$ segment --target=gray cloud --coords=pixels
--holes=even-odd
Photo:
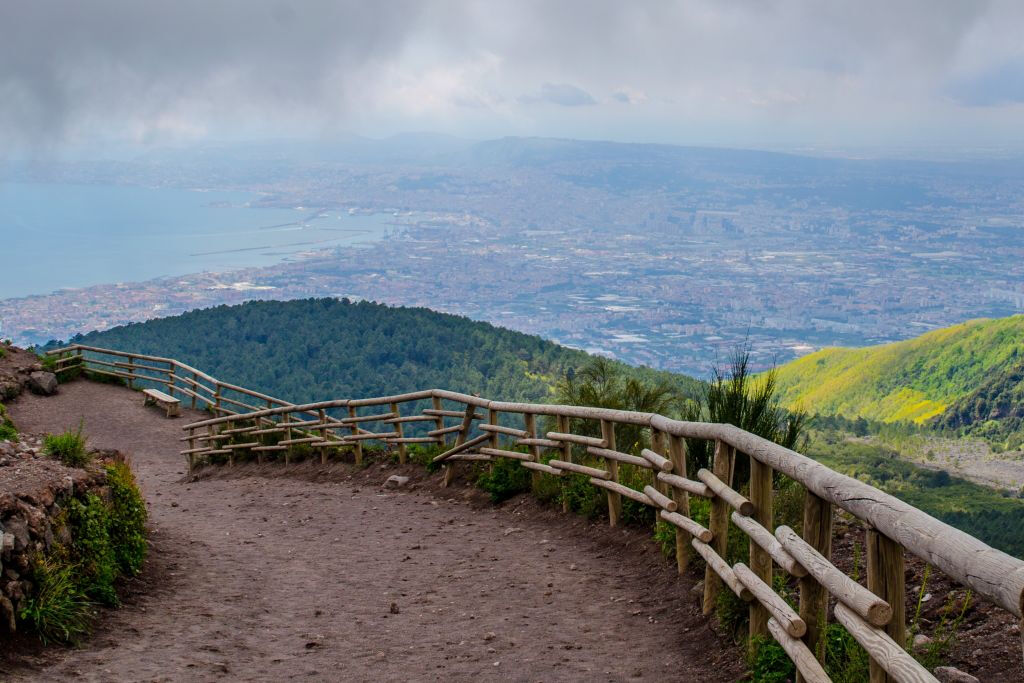
[[[566,83],[543,83],[537,94],[530,94],[519,96],[519,101],[525,104],[546,103],[569,107],[593,105],[598,102],[586,91],[576,86]]]
[[[1024,103],[1024,59],[999,64],[976,74],[955,80],[948,89],[950,96],[963,105],[980,107],[1001,106]]]
[[[343,75],[376,59],[386,59],[402,48],[412,28],[421,22],[422,3],[408,0],[381,2],[309,0],[299,3],[238,0],[176,0],[169,2],[130,0],[91,0],[87,3],[41,0],[25,3],[4,1],[0,8],[0,122],[5,130],[31,137],[72,134],[77,127],[105,121],[112,125],[175,125],[173,118],[179,112],[194,118],[179,125],[202,124],[202,117],[250,115],[273,117],[322,106],[325,101],[346,102],[351,96]]]
[[[824,3],[819,0],[687,0],[559,0],[303,0],[93,0],[89,2],[0,0],[0,150],[124,141],[138,143],[239,136],[307,136],[346,130],[371,134],[430,129],[466,135],[569,134],[630,139],[773,143],[797,137],[834,142],[904,139],[908,134],[950,139],[950,133],[997,136],[1019,130],[1024,6],[1019,0],[865,0],[855,3]]]

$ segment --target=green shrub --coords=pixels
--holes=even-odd
[[[132,575],[140,572],[147,549],[145,534],[146,510],[132,472],[126,463],[111,463],[106,469],[111,495],[110,504],[92,492],[81,499],[71,499],[54,522],[58,525],[66,524],[72,540],[70,546],[53,545],[48,556],[39,556],[34,560],[31,577],[35,590],[25,599],[18,617],[39,634],[44,642],[51,640],[74,643],[90,629],[94,600],[109,605],[119,604],[114,582],[122,575]]]
[[[805,495],[805,489],[800,483],[787,477],[780,477],[774,496],[774,514],[776,527],[783,525],[789,526],[798,534],[802,533],[803,510]]]
[[[531,477],[532,487],[532,493],[540,502],[550,504],[560,503],[562,499],[562,482],[564,477],[557,477],[543,474],[537,477]],[[547,464],[557,456],[549,454],[542,454],[540,461],[543,464]]]
[[[19,614],[20,619],[28,623],[44,642],[54,641],[74,643],[89,631],[93,611],[92,604],[76,580],[77,567],[56,557],[52,558],[37,556],[33,562],[30,575],[35,590],[26,599]]]
[[[418,445],[414,444],[409,446],[407,450],[407,455],[409,462],[421,465],[425,468],[428,473],[432,473],[441,469],[443,463],[435,463],[432,459],[442,452],[440,446],[424,445]]]
[[[127,382],[124,378],[103,373],[88,370],[84,370],[84,374],[85,378],[91,381],[103,384],[108,384],[120,386],[127,386]]]
[[[676,527],[662,520],[658,520],[655,525],[653,536],[663,555],[668,559],[675,560],[676,546]]]
[[[0,404],[0,440],[16,441],[18,437],[18,433],[3,404]]]
[[[607,510],[605,490],[590,484],[589,478],[583,475],[566,474],[561,477],[565,484],[562,495],[567,502],[570,511],[592,519],[604,514]]]
[[[656,520],[656,513],[651,507],[628,498],[622,497],[622,510],[620,518],[622,523],[630,525],[653,525]],[[652,483],[649,470],[628,464],[619,464],[619,482],[623,485],[641,492],[645,486]]]
[[[72,467],[83,467],[91,461],[91,457],[86,450],[86,439],[82,434],[83,425],[82,422],[74,433],[70,430],[58,435],[45,435],[44,440],[44,454],[59,459],[64,465]]]
[[[45,371],[52,372],[56,372],[57,368],[57,357],[53,355],[39,355],[39,361]]]
[[[843,626],[837,623],[830,623],[825,629],[825,669],[832,681],[836,683],[860,683],[869,680],[869,665],[870,659],[867,653],[856,641]]]
[[[731,589],[722,584],[716,596],[716,615],[722,628],[732,637],[735,642],[740,642],[744,639],[749,621],[749,604],[736,595]]]
[[[121,573],[127,575],[137,575],[140,571],[147,552],[147,543],[145,533],[145,525],[147,518],[146,508],[133,474],[127,462],[109,464],[106,469],[108,484],[111,490],[110,518],[108,527],[110,540],[118,567]]]
[[[531,480],[530,471],[520,465],[518,461],[514,461],[506,458],[497,458],[492,464],[490,470],[482,473],[477,481],[477,485],[489,494],[492,502],[499,503],[521,493],[531,491]]]
[[[784,683],[795,680],[796,674],[795,667],[781,645],[772,639],[758,636],[751,642],[749,664],[751,671],[751,680],[757,683]]]
[[[118,574],[118,562],[110,537],[111,517],[110,509],[99,496],[90,492],[84,500],[72,499],[66,507],[72,539],[72,556],[78,567],[78,579],[83,592],[91,598],[109,605],[119,604],[114,584]]]

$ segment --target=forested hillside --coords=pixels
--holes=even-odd
[[[790,408],[800,407],[811,413],[832,414],[889,422],[902,420],[923,423],[941,416],[952,407],[960,414],[974,419],[975,400],[965,407],[962,401],[976,392],[996,375],[1013,376],[1013,370],[1024,356],[1024,315],[998,319],[979,319],[931,332],[903,342],[857,349],[829,348],[788,363],[778,369],[778,385],[784,404]],[[983,420],[994,414],[990,406],[977,405],[977,417]],[[985,396],[1001,393],[990,387]]]
[[[1014,355],[1015,363],[1011,363],[1004,369],[991,375],[974,391],[956,400],[935,422],[936,426],[966,435],[981,437],[1005,450],[1015,450],[1024,444],[1024,359],[1018,360],[1019,355]]]
[[[829,467],[877,487],[994,546],[1018,557],[1024,557],[1024,535],[1021,530],[1024,519],[1024,501],[1007,491],[998,491],[965,480],[936,469],[929,469],[902,459],[898,453],[878,443],[857,439],[830,430],[814,434],[807,449],[809,455]]]
[[[589,358],[588,354],[529,335],[422,308],[391,307],[379,304],[326,298],[282,302],[266,301],[211,308],[77,336],[73,342],[172,357],[229,382],[256,389],[289,401],[302,402],[332,398],[376,396],[427,388],[444,388],[504,400],[547,400],[553,383],[568,370],[582,366]],[[628,368],[629,373],[667,382],[688,393],[698,384],[692,378],[641,368]]]

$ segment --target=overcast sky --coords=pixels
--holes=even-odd
[[[1024,146],[1024,1],[940,0],[697,0],[684,2],[628,0],[382,0],[353,2],[316,0],[0,0],[0,154],[27,149],[48,153],[120,143],[155,145],[216,139],[315,137],[352,133],[381,137],[403,131],[435,131],[473,138],[530,135],[746,146]]]

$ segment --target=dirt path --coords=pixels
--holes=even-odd
[[[130,454],[150,507],[153,551],[144,574],[148,589],[119,610],[107,612],[98,633],[78,650],[53,649],[9,673],[11,680],[423,680],[515,680],[520,681],[662,679],[692,681],[733,681],[743,670],[739,652],[718,639],[697,611],[689,580],[679,580],[640,533],[608,530],[525,502],[520,507],[480,508],[430,493],[429,481],[413,492],[385,492],[378,486],[390,473],[375,466],[361,474],[344,465],[329,466],[313,482],[303,478],[231,475],[186,482],[178,440],[190,416],[168,421],[156,409],[143,409],[141,396],[123,388],[75,381],[53,398],[23,397],[9,407],[16,424],[25,432],[56,432],[83,422],[92,446],[119,449]]]

